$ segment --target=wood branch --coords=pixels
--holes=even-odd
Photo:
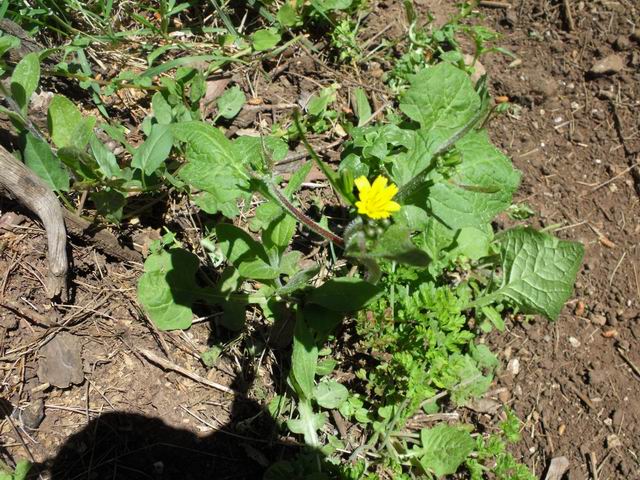
[[[103,226],[92,223],[84,219],[65,209],[63,212],[65,224],[69,234],[95,246],[98,249],[108,255],[123,261],[141,262],[144,260],[141,253],[121,245],[115,235],[109,231]]]
[[[47,293],[50,298],[59,297],[66,300],[67,290],[67,277],[68,263],[66,249],[66,234],[62,209],[54,192],[33,172],[20,162],[2,146],[0,146],[0,188],[38,216],[43,224],[47,234],[49,270],[47,280]]]

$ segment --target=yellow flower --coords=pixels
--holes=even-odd
[[[355,203],[359,214],[366,215],[374,220],[388,218],[391,214],[400,210],[400,205],[391,199],[397,194],[398,190],[397,186],[393,184],[387,185],[388,179],[382,176],[378,176],[371,185],[369,181],[364,175],[354,180],[359,192],[359,201]]]

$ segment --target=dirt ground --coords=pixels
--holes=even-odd
[[[507,332],[485,339],[502,357],[505,367],[491,394],[510,407],[524,420],[523,438],[516,455],[542,479],[552,458],[565,455],[571,464],[566,479],[640,479],[640,279],[640,5],[634,1],[561,1],[511,0],[512,8],[480,8],[485,23],[505,35],[499,44],[515,55],[490,54],[480,59],[489,74],[492,94],[509,98],[515,109],[492,122],[490,130],[494,142],[511,157],[524,176],[518,199],[535,209],[534,226],[553,229],[559,237],[584,242],[587,251],[574,296],[557,322],[510,320]],[[199,359],[217,333],[205,313],[188,332],[159,333],[144,317],[136,303],[135,284],[142,271],[142,261],[119,261],[92,244],[71,236],[73,298],[53,309],[43,294],[46,243],[43,230],[28,218],[22,221],[0,216],[0,369],[2,393],[0,443],[8,456],[33,458],[51,479],[139,479],[260,478],[265,466],[289,453],[293,440],[273,437],[274,427],[263,407],[273,393],[283,388],[277,358],[287,353],[264,347],[265,332],[257,321],[241,341],[231,342],[213,369],[207,369]],[[258,72],[237,81],[268,104],[288,103],[333,82],[367,86],[376,109],[388,99],[378,76],[385,63],[364,66],[361,76],[349,76],[298,51],[284,63],[263,64],[271,79]],[[398,1],[373,2],[373,12],[364,23],[363,37],[370,38],[387,25],[384,35],[392,39],[406,28]],[[57,353],[80,368],[68,376],[69,388],[47,385],[42,346],[53,337],[61,338]],[[440,22],[453,10],[453,1],[417,0],[420,13],[432,12]],[[258,109],[244,112],[230,129],[245,129],[264,119]],[[176,210],[164,211],[175,225],[188,225],[189,207],[181,204]],[[481,428],[491,420],[489,414],[464,413]],[[14,203],[0,199],[0,214],[17,211]],[[288,113],[272,111],[267,121]],[[510,224],[506,217],[497,219],[498,227]],[[155,474],[146,473],[148,464],[154,465]],[[193,379],[171,369],[192,373]]]

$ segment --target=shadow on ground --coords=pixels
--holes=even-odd
[[[208,435],[196,435],[193,431],[171,427],[158,418],[127,412],[108,412],[91,421],[80,431],[68,438],[55,457],[33,467],[30,478],[37,479],[40,473],[51,480],[148,480],[261,479],[268,464],[275,462],[278,452],[277,447],[269,440],[275,433],[275,425],[268,413],[253,401],[237,397],[233,403],[231,417],[235,426],[244,419],[248,426],[240,433],[234,432],[232,425],[226,425]]]

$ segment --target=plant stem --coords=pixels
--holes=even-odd
[[[290,202],[278,189],[271,179],[263,176],[262,180],[267,187],[269,192],[283,209],[289,213],[307,228],[333,243],[341,247],[344,247],[344,240],[340,237],[320,225],[307,216]]]

